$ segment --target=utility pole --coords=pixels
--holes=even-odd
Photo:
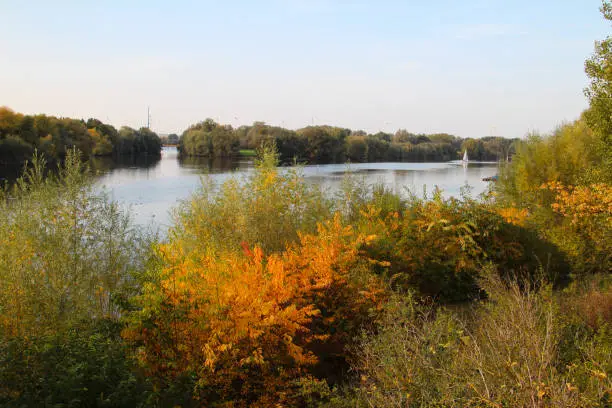
[[[150,108],[148,105],[147,110],[147,129],[151,130],[150,129],[150,117],[151,119],[150,112]]]

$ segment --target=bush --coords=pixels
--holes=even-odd
[[[146,383],[133,374],[131,361],[120,336],[121,326],[119,321],[129,298],[138,292],[138,275],[148,261],[151,238],[132,226],[129,216],[124,213],[101,192],[94,190],[86,168],[81,163],[77,152],[71,151],[56,174],[45,174],[45,159],[35,155],[31,166],[13,186],[0,191],[0,323],[0,405],[12,407],[33,406],[67,407],[74,406],[139,406],[148,395]]]
[[[147,259],[150,239],[133,227],[128,215],[124,213],[102,193],[95,191],[77,153],[70,152],[64,167],[60,168],[57,177],[45,174],[45,160],[35,156],[33,165],[13,187],[0,192],[0,278],[3,283],[0,287],[0,329],[3,336],[22,336],[55,333],[72,326],[73,322],[92,318],[119,317],[121,310],[120,303],[137,291],[134,273],[142,269]]]
[[[610,254],[612,250],[612,210],[609,163],[609,147],[604,144],[604,136],[591,130],[582,119],[561,127],[553,134],[547,137],[533,136],[520,145],[511,165],[504,170],[497,188],[500,206],[516,209],[527,214],[524,225],[533,230],[544,240],[551,242],[563,252],[574,274],[609,273],[612,267]]]
[[[528,208],[543,201],[546,197],[540,189],[541,185],[550,182],[559,182],[566,185],[582,185],[596,181],[603,182],[610,181],[609,176],[598,171],[605,157],[599,146],[600,142],[599,137],[590,130],[584,121],[580,120],[570,124],[561,126],[550,136],[532,135],[525,141],[517,144],[517,153],[513,157],[511,165],[504,168],[497,186],[503,200]]]
[[[318,383],[326,378],[332,382],[344,366],[345,347],[371,315],[375,314],[383,292],[377,280],[368,275],[363,275],[358,249],[366,241],[336,219],[323,224],[315,235],[300,235],[299,243],[289,246],[284,252],[266,256],[260,247],[250,248],[244,244],[244,254],[228,252],[214,255],[189,248],[182,240],[174,239],[158,248],[162,267],[156,280],[147,284],[140,302],[142,309],[133,315],[124,336],[138,346],[137,359],[163,393],[166,387],[180,379],[191,379],[191,391],[198,402],[206,406],[272,406],[276,404],[294,406],[304,403],[300,384]]]
[[[101,320],[94,322],[84,322],[61,334],[14,338],[0,343],[0,404],[4,407],[31,407],[44,405],[50,407],[127,407],[146,406],[145,402],[150,390],[145,380],[134,374],[129,357],[129,352],[125,347],[120,336],[121,325],[111,320]]]
[[[455,199],[443,199],[438,191],[430,201],[413,197],[407,202],[403,202],[389,192],[375,192],[371,200],[358,205],[360,216],[355,222],[363,232],[377,236],[367,255],[378,262],[375,269],[381,274],[387,276],[393,287],[416,290],[419,295],[432,297],[442,302],[458,302],[481,297],[483,293],[478,282],[483,265],[493,264],[499,275],[507,279],[520,279],[526,283],[534,282],[543,272],[550,281],[560,285],[566,282],[569,272],[563,256],[555,246],[539,238],[533,230],[510,223],[497,213],[497,207],[464,196],[463,201]]]
[[[576,339],[575,355],[568,359],[562,345],[569,326],[558,305],[566,299],[556,299],[549,290],[534,292],[515,283],[508,287],[494,277],[485,286],[491,298],[468,314],[439,310],[419,311],[410,303],[395,302],[383,324],[374,334],[365,335],[359,348],[362,358],[353,363],[360,382],[352,396],[356,406],[563,406],[571,407],[608,406],[611,397],[610,364],[611,351],[610,330],[606,324],[592,335]]]
[[[612,186],[602,183],[583,186],[566,186],[560,183],[551,182],[543,185],[541,189],[553,193],[553,201],[550,207],[553,213],[550,220],[545,224],[548,228],[542,233],[548,237],[567,253],[573,267],[574,273],[581,275],[599,272],[612,272]],[[542,209],[542,213],[549,209]]]
[[[200,190],[178,208],[175,219],[175,226],[169,230],[169,237],[188,243],[193,248],[198,248],[203,252],[210,250],[239,250],[244,241],[250,246],[259,246],[266,252],[283,250],[289,243],[298,241],[298,232],[315,232],[317,223],[330,218],[332,211],[330,200],[326,199],[319,187],[307,183],[302,176],[299,169],[277,169],[277,157],[272,148],[264,148],[260,153],[260,158],[257,162],[255,171],[241,180],[235,177],[227,181],[217,189],[209,180],[204,179]]]

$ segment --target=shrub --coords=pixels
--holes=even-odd
[[[151,238],[132,226],[129,216],[123,212],[101,192],[95,190],[88,174],[75,151],[71,151],[57,174],[46,174],[44,159],[35,155],[31,166],[15,184],[0,191],[0,332],[0,405],[12,407],[33,406],[135,406],[145,400],[147,386],[133,374],[129,354],[121,341],[119,320],[129,297],[138,291],[138,276],[147,261]]]
[[[491,298],[469,314],[439,310],[418,312],[411,303],[395,303],[383,325],[373,334],[365,335],[359,348],[362,358],[355,362],[358,385],[352,396],[356,401],[353,406],[534,406],[565,406],[569,407],[608,406],[611,396],[610,366],[611,348],[609,327],[605,325],[592,335],[575,339],[575,354],[569,359],[562,345],[569,326],[564,316],[559,310],[560,299],[553,297],[549,289],[536,292],[515,283],[509,286],[494,278],[484,285]]]
[[[505,168],[497,187],[500,205],[504,208],[515,208],[517,214],[529,214],[521,220],[527,228],[536,231],[541,238],[557,246],[564,254],[575,275],[582,275],[601,272],[607,273],[611,270],[612,236],[612,210],[609,166],[610,162],[609,146],[604,141],[606,136],[599,132],[593,132],[582,119],[561,127],[548,137],[533,136],[520,145],[511,165]]]
[[[550,207],[554,213],[553,217],[544,233],[552,241],[558,244],[568,255],[575,273],[580,274],[612,271],[612,186],[602,183],[585,186],[566,186],[560,183],[552,182],[542,185],[542,189],[553,193],[553,201]]]
[[[308,184],[301,175],[299,168],[286,170],[277,168],[277,157],[272,148],[264,148],[256,165],[255,171],[241,180],[236,177],[227,180],[217,190],[210,180],[204,179],[200,190],[178,208],[175,219],[175,226],[168,231],[171,238],[183,241],[191,247],[198,248],[203,252],[211,250],[239,250],[243,241],[252,246],[258,245],[266,252],[283,250],[287,244],[298,241],[298,231],[307,232],[315,232],[317,223],[331,217],[331,202],[325,198],[323,192],[316,186]]]
[[[538,237],[535,231],[508,222],[496,212],[496,206],[464,197],[463,201],[455,199],[443,199],[438,191],[431,201],[414,197],[404,203],[395,201],[386,194],[374,195],[372,200],[362,205],[360,212],[361,219],[355,221],[361,230],[377,236],[368,253],[370,257],[378,261],[377,268],[378,272],[387,276],[394,287],[415,289],[418,294],[435,298],[442,302],[454,302],[477,298],[483,294],[477,282],[483,265],[492,263],[501,277],[534,282],[543,271],[551,281],[560,284],[566,281],[569,271],[562,255],[556,247]]]
[[[136,291],[134,273],[143,267],[147,257],[149,239],[132,226],[129,216],[123,212],[102,193],[95,191],[76,152],[70,152],[64,167],[60,168],[57,177],[45,174],[44,159],[35,157],[33,165],[13,187],[0,193],[0,278],[3,283],[0,287],[0,334],[11,336],[40,335],[46,333],[56,333],[82,319],[110,317],[118,318],[121,308],[117,302],[128,297]]]
[[[261,248],[244,245],[244,255],[229,252],[213,254],[190,249],[177,239],[159,247],[159,255],[163,266],[158,279],[148,284],[140,301],[142,309],[133,315],[125,336],[139,347],[137,356],[143,367],[161,389],[181,378],[190,378],[195,399],[206,406],[271,406],[278,403],[295,406],[301,399],[298,383],[331,378],[343,364],[344,348],[371,314],[375,313],[382,292],[375,278],[361,275],[358,248],[364,241],[336,217],[334,221],[320,225],[316,235],[300,235],[299,243],[289,246],[284,252],[266,256]]]
[[[145,406],[146,399],[151,391],[145,380],[134,374],[129,357],[129,352],[125,347],[120,336],[121,325],[111,320],[101,320],[94,322],[85,321],[64,333],[29,337],[20,337],[0,342],[0,404],[4,407],[44,406],[55,407],[127,407]]]
[[[561,126],[550,136],[532,135],[525,141],[518,144],[516,155],[512,159],[511,165],[503,168],[500,180],[497,184],[497,189],[501,194],[502,199],[513,202],[521,207],[529,207],[541,202],[546,198],[540,189],[541,184],[553,181],[571,185],[578,185],[587,184],[594,181],[605,182],[608,175],[600,174],[599,170],[605,157],[602,151],[598,147],[600,143],[599,137],[591,131],[584,121],[580,120],[573,123]]]

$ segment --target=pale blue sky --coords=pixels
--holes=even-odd
[[[563,121],[576,119],[587,104],[582,92],[587,83],[582,64],[592,52],[594,41],[606,37],[610,26],[600,17],[598,0],[459,0],[419,1],[366,0],[156,1],[18,1],[0,0],[0,103],[21,112],[85,118],[95,117],[113,124],[139,127],[146,123],[147,105],[151,106],[152,128],[160,133],[179,132],[192,123],[211,117],[232,125],[249,124],[257,120],[293,128],[314,124],[329,124],[371,131],[405,129],[414,132],[448,132],[464,137],[478,137],[493,133],[508,137],[520,137],[533,130],[548,132]]]

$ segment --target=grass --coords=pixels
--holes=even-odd
[[[544,287],[537,291],[514,282],[504,283],[493,275],[483,283],[489,295],[489,300],[473,304],[460,311],[417,305],[409,298],[395,298],[387,305],[388,315],[376,330],[365,334],[356,350],[352,370],[355,380],[352,391],[336,400],[349,400],[352,407],[485,407],[609,407],[611,394],[610,367],[611,347],[608,314],[611,299],[609,281],[603,277],[597,282],[587,286],[577,285],[561,294]],[[332,408],[349,407],[334,401],[326,406]]]

